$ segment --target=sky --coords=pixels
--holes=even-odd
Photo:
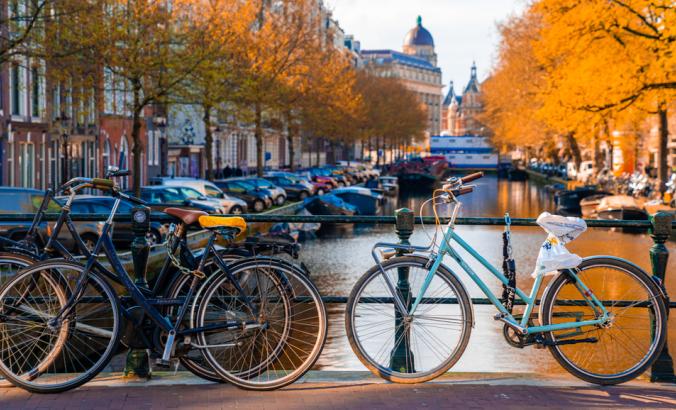
[[[362,49],[392,49],[401,51],[403,40],[407,32],[416,25],[416,16],[421,15],[423,25],[433,35],[439,66],[442,70],[445,93],[448,89],[448,82],[454,80],[456,93],[468,83],[472,62],[476,60],[478,76],[481,81],[489,74],[499,38],[495,24],[524,9],[525,0],[325,0],[328,6],[346,34],[353,34],[356,40],[360,41]]]

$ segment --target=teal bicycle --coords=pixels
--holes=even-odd
[[[389,381],[400,383],[417,383],[431,380],[448,371],[460,358],[468,343],[475,319],[471,300],[465,287],[454,270],[442,263],[447,255],[464,271],[498,310],[495,319],[504,323],[503,335],[510,345],[519,348],[530,346],[548,348],[558,363],[574,376],[589,382],[603,385],[618,384],[638,377],[654,362],[664,346],[667,329],[667,297],[663,287],[634,263],[611,256],[586,257],[576,268],[558,270],[539,297],[545,275],[537,275],[529,294],[516,287],[514,279],[494,267],[457,234],[454,223],[461,205],[457,197],[472,192],[475,187],[466,184],[482,176],[479,172],[462,178],[451,178],[431,199],[436,216],[438,205],[446,206],[451,214],[450,221],[438,244],[436,233],[428,247],[383,243],[376,244],[371,252],[377,264],[366,272],[354,286],[347,303],[345,319],[348,338],[353,350],[362,363],[375,374]],[[501,281],[506,291],[501,299],[495,295],[465,259],[467,254]],[[512,312],[514,297],[523,301],[524,309],[520,316]]]

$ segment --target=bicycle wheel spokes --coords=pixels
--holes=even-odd
[[[199,323],[211,324],[233,319],[243,325],[232,331],[218,331],[204,334],[205,344],[209,346],[205,351],[209,361],[218,373],[238,386],[253,389],[269,389],[281,387],[296,380],[312,366],[318,357],[325,338],[326,320],[324,309],[317,291],[305,277],[272,259],[262,258],[249,263],[235,265],[232,272],[243,292],[238,292],[234,284],[224,276],[212,284],[201,303]]]
[[[83,267],[67,264],[60,265],[48,262],[29,269],[8,283],[0,296],[0,304],[2,308],[0,360],[0,370],[11,382],[31,391],[45,393],[62,391],[77,387],[96,375],[107,362],[111,355],[118,336],[119,320],[112,292],[96,275],[90,277],[80,300],[73,309],[72,313],[55,323],[50,322],[61,310],[70,297],[68,280],[79,276]]]
[[[417,309],[412,316],[405,318],[396,309],[384,276],[388,276],[392,283],[397,284],[408,310],[421,291],[429,270],[419,262],[395,261],[384,266],[384,274],[378,269],[366,274],[355,287],[348,303],[348,331],[353,349],[364,363],[373,371],[389,380],[407,382],[428,380],[437,376],[452,366],[462,353],[468,337],[468,327],[472,324],[464,296],[459,296],[458,286],[442,271],[435,273]],[[410,288],[404,287],[407,282]]]
[[[578,339],[595,338],[596,343],[565,344],[551,347],[563,361],[578,371],[591,377],[601,379],[619,379],[634,372],[645,364],[655,353],[658,341],[654,326],[656,319],[663,320],[661,311],[657,305],[659,296],[632,272],[612,266],[599,265],[583,269],[578,276],[604,304],[610,316],[608,322],[602,325],[583,327],[571,330],[563,330],[551,333],[552,340],[563,342]],[[600,312],[585,301],[585,297],[574,283],[569,280],[559,283],[550,305],[550,323],[562,323],[574,321],[593,320],[600,316]]]

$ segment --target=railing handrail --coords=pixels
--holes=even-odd
[[[349,223],[396,224],[396,216],[358,216],[336,215],[286,215],[264,214],[244,214],[240,215],[248,222],[276,223],[281,222],[304,223],[327,223],[331,224],[342,223]],[[652,225],[649,220],[642,221],[632,220],[606,220],[584,219],[588,227],[619,228],[640,228],[649,229]],[[500,217],[461,217],[456,220],[456,225],[505,226],[505,220]],[[30,222],[35,214],[0,214],[0,222]],[[104,221],[108,218],[109,214],[83,214],[71,213],[72,221]],[[532,218],[511,218],[511,226],[537,226],[536,219]],[[172,222],[178,219],[161,212],[152,212],[150,220],[160,222]],[[435,221],[433,216],[422,217],[414,217],[414,224],[432,225]],[[130,214],[119,213],[115,215],[114,221],[129,221]],[[43,216],[43,221],[55,221],[58,217],[59,213],[48,213]],[[441,218],[441,223],[447,223],[449,218]],[[671,224],[672,230],[676,228],[676,220]]]

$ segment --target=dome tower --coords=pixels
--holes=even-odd
[[[432,36],[428,30],[422,26],[422,17],[418,16],[417,21],[417,25],[406,34],[403,45],[403,52],[407,54],[416,56],[425,59],[433,65],[436,66],[437,62],[437,56],[434,49],[434,41]]]

